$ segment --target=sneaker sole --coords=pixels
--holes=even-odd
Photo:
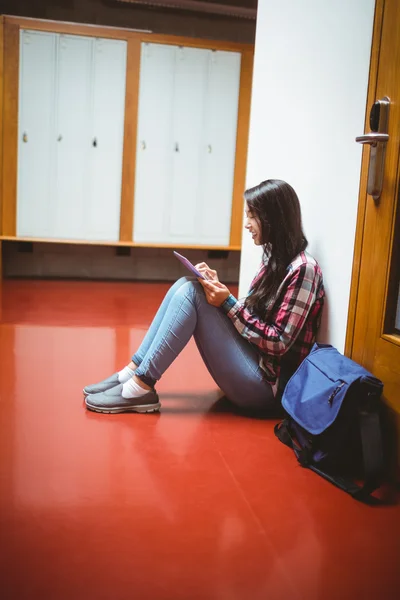
[[[152,413],[159,412],[161,407],[161,403],[152,404],[144,405],[140,405],[129,407],[118,407],[102,408],[96,407],[90,404],[86,401],[85,403],[87,408],[94,412],[108,414],[115,414],[129,412],[142,413]]]

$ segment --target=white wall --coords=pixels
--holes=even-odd
[[[294,187],[301,201],[305,231],[309,241],[309,250],[318,260],[323,270],[327,297],[320,337],[344,351],[356,219],[362,148],[353,139],[363,132],[365,113],[375,0],[259,0],[247,174],[247,188],[269,178],[282,178]],[[240,278],[240,296],[245,295],[260,258],[259,250],[253,246],[248,234],[244,233]]]

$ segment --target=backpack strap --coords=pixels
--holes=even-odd
[[[380,418],[379,410],[369,412],[360,410],[359,415],[359,420],[365,476],[365,483],[360,493],[368,495],[380,486],[382,482],[384,467],[383,445],[382,440]]]
[[[274,426],[274,432],[277,438],[283,443],[292,449],[298,461],[303,467],[310,468],[311,460],[308,449],[304,446],[301,446],[296,440],[292,433],[290,423],[290,419],[286,419]]]
[[[293,449],[298,461],[303,467],[308,468],[318,474],[356,499],[369,504],[380,504],[379,500],[371,496],[371,493],[378,488],[381,482],[383,470],[383,455],[379,411],[372,412],[360,411],[359,418],[365,478],[363,486],[359,486],[352,479],[329,474],[318,467],[313,462],[307,448],[301,446],[293,437],[290,425],[290,419],[286,419],[275,426],[274,433],[282,443]]]

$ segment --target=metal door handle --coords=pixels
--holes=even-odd
[[[372,131],[356,137],[356,142],[364,144],[370,145],[369,162],[367,193],[371,195],[377,204],[383,189],[385,165],[385,158],[387,143],[389,140],[388,127],[390,104],[390,100],[387,96],[375,102],[372,107],[370,113],[370,123]]]
[[[97,147],[98,143],[97,144],[97,139],[96,137],[94,138],[92,143],[93,147]]]
[[[385,133],[381,133],[371,132],[372,133],[367,133],[363,135],[356,137],[356,142],[363,144],[367,144],[376,147],[379,142],[383,143],[387,143],[389,139],[389,135]]]

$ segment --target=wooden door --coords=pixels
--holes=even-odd
[[[377,0],[367,115],[374,101],[387,96],[390,100],[388,131],[389,137],[387,145],[382,194],[378,202],[366,194],[369,148],[364,149],[359,212],[352,291],[352,303],[354,307],[354,316],[350,313],[350,318],[347,342],[347,351],[353,359],[362,364],[384,382],[384,399],[400,433],[400,323],[399,294],[400,272],[400,212],[399,207],[400,173],[400,4],[397,0]],[[365,131],[369,131],[369,123],[367,118]]]

